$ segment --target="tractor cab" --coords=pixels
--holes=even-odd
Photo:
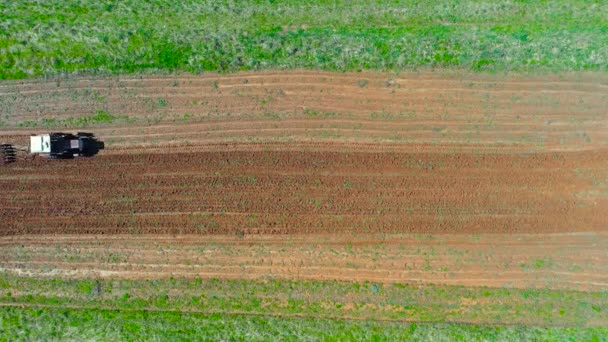
[[[33,135],[30,138],[30,153],[35,154],[42,154],[47,155],[51,158],[56,159],[71,159],[78,156],[85,157],[90,157],[95,155],[102,149],[104,149],[104,143],[97,140],[93,134],[80,132],[76,134],[64,133],[56,133]]]

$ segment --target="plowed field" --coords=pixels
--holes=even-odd
[[[0,86],[0,102],[4,112],[0,140],[25,144],[28,134],[84,125],[106,142],[107,149],[95,158],[69,161],[25,160],[0,169],[0,232],[2,243],[11,245],[30,235],[52,239],[58,234],[119,234],[127,240],[140,239],[141,234],[198,235],[194,240],[202,244],[222,236],[236,246],[250,238],[292,239],[323,236],[337,239],[336,246],[349,246],[364,234],[380,234],[400,246],[431,246],[428,241],[411,242],[398,234],[440,234],[445,245],[458,244],[459,239],[482,234],[486,245],[467,242],[466,249],[488,254],[487,263],[508,262],[507,268],[460,265],[447,252],[430,266],[422,259],[409,262],[396,248],[358,266],[368,272],[338,271],[350,258],[331,256],[320,265],[308,255],[296,258],[311,267],[272,269],[273,255],[241,274],[231,268],[254,261],[228,257],[211,271],[203,267],[177,271],[180,275],[258,278],[270,273],[289,278],[441,282],[446,284],[605,288],[605,252],[608,221],[608,81],[603,77],[478,76],[430,74],[339,74],[304,72],[166,77],[144,77],[3,82]],[[24,272],[46,262],[59,270],[69,268],[38,249],[31,250],[36,257],[24,264],[18,253],[4,253],[0,262],[5,269]],[[556,267],[545,268],[555,237],[567,247],[570,232],[594,237],[589,240],[572,238],[572,250],[580,254],[581,261],[570,255],[553,257]],[[529,239],[549,242],[545,257],[539,259]],[[526,248],[518,247],[517,257],[507,257],[517,236],[527,239]],[[76,269],[99,270],[96,262],[73,264]],[[144,266],[118,276],[136,277],[147,272]],[[76,237],[71,241],[87,250],[90,240]],[[448,273],[462,266],[475,276]],[[171,259],[158,272],[171,272]],[[285,243],[289,253],[304,253]],[[87,120],[100,111],[108,115]],[[493,259],[493,242],[500,257]],[[146,242],[165,239],[151,235]],[[592,240],[595,247],[584,247]],[[392,271],[393,266],[407,271]]]
[[[39,160],[3,169],[2,222],[4,235],[58,233],[105,233],[295,234],[314,233],[517,233],[601,231],[608,223],[608,216],[602,214],[608,207],[604,184],[594,185],[594,179],[606,178],[604,153],[594,151],[533,154],[481,154],[451,153],[361,152],[342,149],[336,152],[300,151],[226,151],[153,154],[105,155],[87,160],[51,162]]]
[[[439,145],[434,151],[445,151],[447,145],[461,151],[464,144],[470,149],[485,149],[497,146],[514,149],[555,150],[576,150],[608,147],[608,121],[605,116],[608,105],[608,78],[600,74],[561,76],[489,76],[431,73],[402,74],[358,73],[341,74],[301,71],[289,72],[170,77],[152,77],[76,78],[47,81],[13,81],[0,84],[0,102],[6,127],[2,129],[2,138],[18,139],[20,135],[49,130],[43,126],[60,127],[78,125],[77,119],[103,111],[118,117],[114,122],[94,130],[109,141],[114,153],[138,147],[153,147],[156,152],[168,153],[168,146],[179,146],[178,151],[184,150],[184,145],[202,147],[217,143],[286,142],[302,141],[309,142],[332,141],[367,143],[384,150],[378,143],[392,143],[409,148],[411,144]],[[22,129],[10,129],[15,125],[26,126]]]

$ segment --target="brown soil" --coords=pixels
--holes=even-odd
[[[412,240],[387,245],[391,252],[366,262],[358,253],[324,260],[286,248],[290,256],[264,258],[259,265],[257,255],[247,248],[239,258],[219,255],[193,271],[181,261],[148,261],[159,269],[143,266],[130,273],[117,266],[98,268],[95,261],[73,265],[78,273],[86,269],[114,276],[136,277],[172,273],[233,277],[250,277],[239,271],[238,260],[260,271],[251,273],[254,278],[277,273],[284,277],[437,282],[469,285],[516,286],[540,286],[606,288],[605,255],[593,248],[606,248],[605,233],[608,228],[608,87],[604,76],[554,78],[535,76],[479,76],[428,74],[341,74],[302,72],[229,74],[225,75],[146,77],[0,82],[0,101],[8,127],[0,129],[0,141],[25,145],[30,133],[49,131],[39,119],[76,120],[100,110],[125,118],[87,128],[105,141],[108,148],[95,158],[69,161],[25,160],[0,168],[0,232],[8,246],[31,240],[22,234],[41,236],[37,243],[73,243],[55,234],[178,234],[202,243],[228,235],[228,245],[238,249],[246,239],[292,240],[322,235],[340,240],[341,248],[352,243],[348,239],[369,234],[440,234],[446,246],[476,234],[496,234],[497,245],[466,242],[461,249],[486,254],[499,247],[501,257],[488,256],[489,268],[446,256],[426,266],[422,257],[399,257],[395,245],[433,247],[433,242]],[[551,270],[535,267],[537,251],[559,258],[552,239],[580,254],[581,261],[570,255]],[[35,270],[35,261],[20,261],[5,254],[0,265],[6,269]],[[40,258],[40,266],[48,261],[61,273],[73,267],[51,259]],[[87,237],[76,237],[74,241],[89,249]],[[135,246],[147,256],[153,254],[145,244]],[[31,124],[26,120],[36,120],[38,128],[13,127]],[[137,240],[141,235],[120,235],[120,239]],[[100,240],[102,244],[118,244],[111,237]],[[161,243],[162,237],[145,237]],[[518,251],[510,259],[511,246]],[[347,261],[357,265],[348,271]],[[287,264],[276,269],[274,262]],[[497,265],[510,262],[504,270]],[[545,283],[545,276],[557,285]]]
[[[110,142],[113,148],[155,147],[164,152],[168,145],[181,146],[185,145],[205,146],[211,143],[331,141],[377,143],[452,145],[457,148],[463,145],[492,146],[541,150],[577,150],[608,146],[608,123],[606,111],[608,104],[608,78],[602,75],[540,76],[478,76],[432,73],[410,74],[348,73],[344,74],[297,71],[288,72],[193,76],[89,78],[62,79],[47,81],[14,81],[0,83],[0,103],[5,117],[0,120],[13,124],[52,119],[72,119],[92,115],[101,110],[117,116],[126,115],[130,120],[119,120],[109,127],[94,127],[95,132]],[[41,128],[4,129],[0,134],[0,139],[15,139],[33,132],[46,130]]]
[[[562,232],[603,231],[608,224],[608,216],[602,214],[608,209],[605,151],[563,152],[525,154],[501,153],[488,154],[429,152],[379,152],[293,150],[251,151],[243,149],[236,151],[216,151],[189,153],[102,155],[95,158],[69,161],[38,160],[18,163],[0,170],[2,234],[104,233],[275,234],[331,233],[469,233]]]
[[[600,290],[608,287],[608,266],[605,252],[608,248],[608,235],[591,233],[565,234],[484,234],[471,236],[463,235],[375,235],[363,234],[355,236],[335,235],[305,235],[284,237],[268,236],[180,236],[176,237],[162,236],[28,236],[0,238],[0,258],[2,270],[32,276],[57,276],[83,278],[151,278],[182,277],[252,279],[332,280],[477,286],[587,290]]]

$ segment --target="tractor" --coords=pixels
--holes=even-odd
[[[11,144],[0,144],[0,164],[8,164],[16,161],[19,151],[29,152],[30,155],[45,155],[50,159],[72,159],[75,157],[90,157],[94,156],[105,147],[104,143],[96,139],[95,134],[80,132],[75,134],[67,133],[53,133],[34,135],[30,135],[30,144],[29,149],[19,149]]]

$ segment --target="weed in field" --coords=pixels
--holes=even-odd
[[[119,116],[111,114],[103,110],[98,110],[94,115],[88,116],[63,118],[59,119],[51,118],[43,118],[38,121],[29,120],[18,122],[16,126],[19,127],[42,127],[49,128],[72,127],[85,127],[95,125],[105,125],[118,122],[123,123],[132,123],[136,121],[136,119],[125,116]]]
[[[17,127],[23,128],[28,127],[36,127],[38,126],[38,122],[31,120],[24,120],[26,121],[22,121],[18,123],[17,122]]]
[[[343,184],[343,188],[349,190],[347,189],[351,189],[351,184],[349,180],[344,180]]]
[[[366,88],[369,82],[369,81],[365,79],[360,79],[357,81],[357,85],[361,88]]]

